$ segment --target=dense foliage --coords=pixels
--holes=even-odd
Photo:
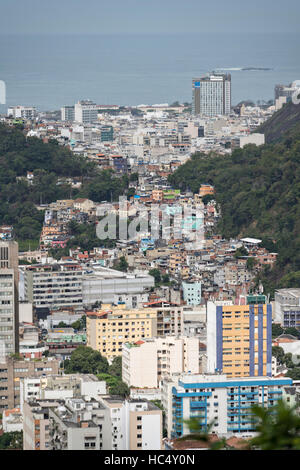
[[[251,441],[251,446],[260,450],[300,450],[300,418],[295,409],[284,402],[280,400],[275,407],[267,408],[269,409],[259,406],[252,407],[257,420],[256,430],[257,434]]]
[[[284,134],[286,138],[287,137],[291,137],[298,132],[297,128],[298,129],[300,117],[300,109],[299,105],[296,105],[291,102],[285,105],[270,118],[258,128],[254,131],[260,133],[265,133],[265,139],[266,143],[272,143],[278,141]]]
[[[23,432],[20,432],[16,431],[14,432],[7,432],[0,435],[0,450],[23,450]]]
[[[273,293],[275,287],[300,287],[300,127],[298,123],[297,132],[294,127],[292,134],[284,137],[278,143],[260,146],[249,145],[241,149],[234,150],[231,155],[226,156],[213,154],[207,155],[196,153],[188,161],[169,176],[169,181],[174,187],[184,189],[190,188],[194,192],[198,192],[200,185],[204,183],[210,183],[215,187],[217,203],[221,209],[221,219],[216,230],[226,238],[242,236],[261,238],[265,247],[278,254],[276,265],[273,270],[266,268],[260,276],[266,291]]]
[[[130,392],[129,388],[128,388],[127,384],[122,381],[122,356],[116,356],[113,360],[111,364],[108,369],[108,373],[97,374],[98,379],[106,381],[108,389],[110,395],[116,395],[120,396],[125,397],[129,396]]]
[[[107,360],[100,352],[96,351],[89,347],[85,346],[79,346],[76,350],[72,352],[70,360],[64,360],[64,372],[67,374],[77,373],[88,374],[88,373],[96,375],[99,380],[105,381],[107,385],[108,393],[112,395],[116,395],[124,397],[129,396],[130,391],[127,385],[122,380],[122,357],[115,357],[110,365]]]
[[[96,351],[89,347],[85,346],[79,346],[76,350],[72,352],[70,360],[64,360],[64,372],[67,374],[78,373],[89,374],[97,374],[104,373],[108,372],[109,365],[107,359],[100,354],[100,352]]]

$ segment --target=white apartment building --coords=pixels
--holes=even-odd
[[[87,401],[81,398],[71,398],[65,400],[65,402],[57,407],[49,409],[49,446],[50,450],[98,450],[109,449],[111,439],[109,414],[106,408],[98,401],[94,399]]]
[[[96,104],[91,101],[88,100],[84,101],[80,101],[74,105],[74,118],[75,122],[84,123],[82,124],[91,123],[97,121],[98,112],[98,108]]]
[[[86,400],[82,398],[68,398],[64,400],[37,400],[24,403],[24,450],[162,450],[162,411],[152,403],[145,400],[126,400],[121,398],[107,396],[98,400],[94,399]]]
[[[83,304],[86,306],[90,306],[98,302],[109,304],[125,303],[128,308],[134,308],[143,303],[148,301],[148,296],[147,292],[152,287],[154,287],[154,278],[147,274],[130,274],[104,267],[99,267],[89,274],[84,274],[82,278],[82,288]]]
[[[133,399],[123,400],[117,397],[106,397],[99,400],[109,411],[111,423],[111,444],[108,450],[162,450],[162,411],[151,402],[144,400],[139,400]]]
[[[69,306],[78,307],[82,307],[82,280],[83,270],[78,263],[59,263],[55,264],[42,264],[20,267],[20,288],[24,293],[25,299],[32,303],[37,308],[46,308],[57,309]]]
[[[199,373],[199,339],[195,337],[166,336],[168,337],[147,339],[133,343],[127,343],[123,344],[122,355],[122,380],[130,387],[143,388],[155,388],[159,387],[161,381],[165,376],[169,376],[175,373],[189,372],[194,373]]]
[[[9,107],[7,113],[8,117],[12,117],[16,119],[18,118],[25,119],[33,119],[36,117],[37,113],[36,108],[34,107],[19,106]]]
[[[61,108],[61,119],[62,121],[66,121],[73,122],[75,118],[75,106],[65,106]]]
[[[96,399],[107,394],[106,381],[100,381],[92,374],[69,374],[67,375],[51,375],[43,377],[25,377],[20,380],[20,408],[23,412],[24,403],[42,399],[45,400],[65,400],[69,398],[78,398],[80,397],[89,400],[93,398]]]

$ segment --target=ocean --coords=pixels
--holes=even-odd
[[[8,106],[17,105],[35,105],[40,111],[60,109],[62,105],[71,105],[82,99],[90,99],[99,104],[136,105],[192,101],[192,79],[214,70],[225,69],[232,74],[232,105],[236,104],[242,100],[267,101],[274,98],[274,86],[278,83],[288,84],[300,78],[300,66],[299,55],[300,33],[276,34],[221,33],[217,34],[199,33],[189,34],[108,34],[86,35],[0,35],[0,79],[6,83],[6,105],[0,105],[0,112],[6,112]],[[272,70],[242,71],[243,67],[268,68]]]

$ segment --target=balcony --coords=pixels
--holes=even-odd
[[[206,402],[202,401],[191,401],[190,404],[190,409],[206,408],[207,406]]]

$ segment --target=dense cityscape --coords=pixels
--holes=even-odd
[[[31,229],[30,213],[16,216],[16,224],[3,224],[12,216],[3,213],[1,233],[1,362],[0,367],[2,428],[4,433],[22,433],[23,450],[102,450],[172,450],[206,447],[203,443],[179,440],[190,431],[189,420],[197,418],[202,431],[210,431],[211,439],[225,438],[228,448],[244,447],[255,434],[255,421],[249,413],[253,404],[271,408],[280,400],[294,405],[300,392],[300,371],[297,367],[300,355],[300,293],[299,284],[267,291],[258,275],[274,267],[278,254],[270,249],[266,240],[245,236],[226,239],[218,230],[222,212],[211,181],[201,180],[191,189],[181,190],[171,184],[172,178],[194,153],[205,160],[208,155],[236,155],[243,149],[254,151],[265,144],[265,136],[259,128],[292,101],[300,82],[276,87],[274,103],[262,106],[244,103],[231,108],[231,75],[208,74],[192,82],[193,105],[179,103],[127,108],[80,101],[73,106],[63,106],[60,113],[41,113],[33,107],[14,106],[1,119],[1,159],[31,142],[42,154],[44,146],[67,148],[75,166],[77,158],[86,165],[78,176],[70,176],[75,168],[62,168],[59,172],[47,148],[47,169],[37,167],[38,162],[20,161],[15,183],[40,196],[40,202],[31,205],[41,216],[38,231]],[[59,199],[46,191],[53,182],[68,198]],[[103,223],[103,236],[97,228]]]

